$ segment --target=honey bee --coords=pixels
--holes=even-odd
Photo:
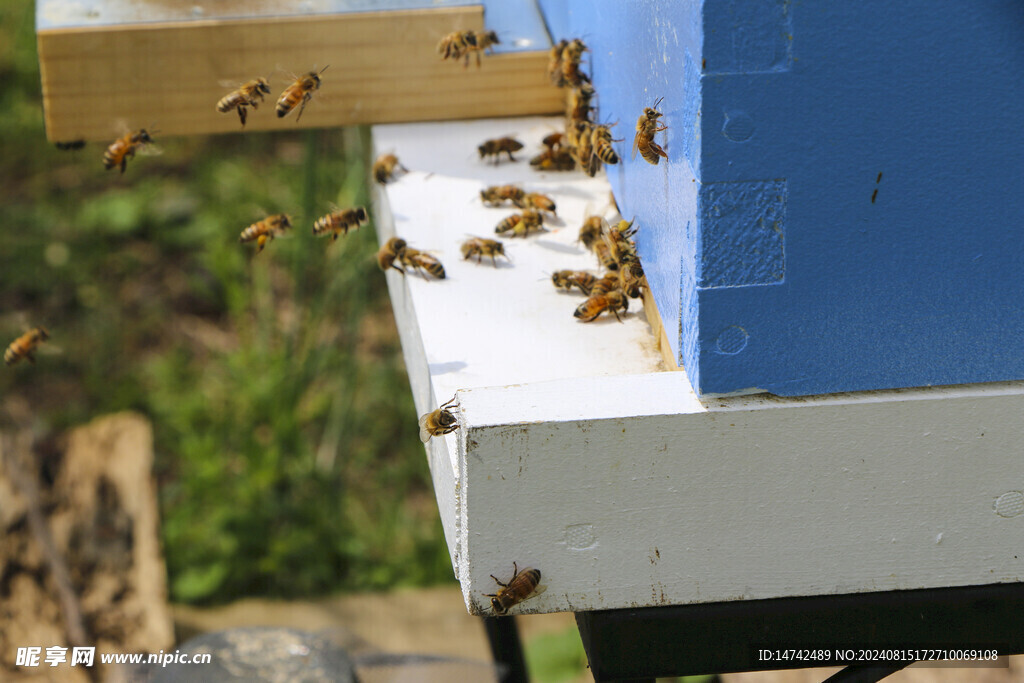
[[[465,241],[461,246],[461,252],[464,260],[476,255],[478,263],[482,263],[482,258],[485,256],[490,257],[494,266],[497,267],[496,260],[496,256],[501,256],[508,259],[505,253],[503,243],[497,240],[477,237],[474,237]]]
[[[455,404],[457,396],[453,396],[450,400],[432,412],[425,414],[419,418],[419,437],[424,444],[433,436],[441,436],[455,431],[459,426],[455,417],[450,410]]]
[[[125,171],[128,157],[134,157],[137,150],[143,146],[153,142],[150,133],[143,129],[126,134],[109,145],[104,154],[103,163],[106,171],[120,165],[122,175]]]
[[[619,287],[625,294],[631,298],[640,298],[642,290],[650,288],[642,267],[637,259],[636,260],[622,266],[618,272],[619,278]]]
[[[267,242],[271,240],[278,234],[292,227],[289,216],[285,214],[276,214],[268,217],[249,226],[242,231],[239,238],[240,243],[257,241],[257,254],[263,250]]]
[[[602,125],[593,126],[592,137],[591,135],[593,153],[589,165],[583,166],[590,177],[593,177],[599,169],[601,161],[610,165],[619,163],[619,158],[611,143],[620,140],[613,140],[609,127]]]
[[[600,265],[607,270],[617,271],[619,267],[618,261],[614,258],[610,249],[606,241],[599,239],[593,243],[593,250],[597,258]]]
[[[604,229],[605,221],[601,216],[594,216],[586,217],[580,229],[578,240],[589,250],[593,250],[595,244],[601,237]]]
[[[624,312],[628,311],[628,299],[624,293],[616,288],[604,294],[592,294],[588,299],[578,306],[573,315],[584,322],[590,322],[594,320],[603,312],[611,312],[619,322],[623,322],[618,312],[619,308]]]
[[[543,146],[549,149],[559,149],[563,144],[565,135],[561,132],[553,132],[544,137],[541,142],[542,142]]]
[[[537,193],[525,193],[517,200],[512,201],[517,207],[522,208],[534,209],[556,215],[556,204],[551,198],[543,194]]]
[[[503,152],[507,154],[510,161],[516,161],[511,152],[517,151],[525,147],[522,143],[510,137],[505,137],[501,138],[487,140],[482,144],[478,146],[478,151],[481,159],[488,157],[493,157],[496,165],[498,164],[500,159],[499,155]]]
[[[381,246],[377,254],[377,261],[381,270],[386,272],[389,268],[393,268],[404,274],[404,269],[394,263],[407,247],[406,241],[398,237],[391,237],[385,244]]]
[[[585,44],[579,39],[575,39],[566,45],[562,52],[561,56],[562,78],[565,84],[571,85],[575,87],[590,81],[589,77],[580,70],[583,51],[584,52],[588,50]]]
[[[49,335],[46,329],[42,327],[35,327],[17,338],[7,347],[4,353],[4,361],[7,366],[14,365],[22,359],[25,359],[34,365],[35,359],[33,353],[40,343],[48,339]]]
[[[593,157],[593,125],[587,121],[576,121],[570,129],[570,143],[576,160],[579,164],[586,172],[590,173],[589,169],[591,165],[591,161]]]
[[[470,53],[476,53],[477,66],[481,66],[481,53],[496,44],[501,44],[496,32],[490,31],[478,35],[475,31],[470,30],[457,31],[444,36],[438,44],[438,53],[442,55],[442,59],[452,59],[457,61],[465,57],[464,68],[468,68]]]
[[[603,238],[609,249],[612,259],[621,266],[629,259],[635,259],[636,252],[631,237],[637,231],[633,226],[633,221],[620,220],[616,227],[605,225],[603,233]]]
[[[480,191],[481,200],[488,206],[499,206],[506,201],[510,201],[514,203],[518,202],[525,196],[525,192],[519,187],[514,185],[505,185],[501,186],[490,186]]]
[[[375,161],[372,168],[372,174],[377,183],[381,184],[385,184],[392,179],[396,170],[400,170],[404,172],[408,171],[399,161],[397,157],[393,154],[382,154]]]
[[[584,82],[571,90],[567,103],[566,115],[570,122],[579,121],[590,121],[590,114],[593,109],[591,102],[595,93],[593,86],[589,82]]]
[[[217,112],[226,113],[236,108],[243,128],[246,122],[248,107],[257,109],[259,103],[264,102],[264,94],[270,94],[271,90],[267,79],[261,77],[247,82],[234,91],[225,96],[217,103],[216,108]]]
[[[563,52],[568,44],[567,40],[563,39],[556,44],[552,46],[549,55],[549,60],[547,69],[549,78],[553,85],[557,87],[563,87],[565,84],[565,79],[562,70],[562,59]]]
[[[563,289],[568,292],[575,286],[583,293],[589,296],[593,287],[598,279],[595,275],[584,271],[561,270],[552,274],[552,282],[555,287],[559,289]]]
[[[638,118],[632,152],[634,160],[638,150],[645,160],[654,165],[658,165],[660,158],[667,158],[667,154],[661,146],[654,142],[654,137],[656,133],[667,130],[667,126],[661,125],[659,119],[663,114],[656,109],[664,98],[659,98],[652,107],[646,107],[643,114]]]
[[[399,253],[398,259],[404,266],[413,268],[422,275],[426,277],[424,273],[428,273],[438,279],[445,279],[446,274],[442,264],[439,260],[427,253],[411,248],[407,247]]]
[[[501,43],[495,31],[489,31],[476,37],[476,45],[469,50],[476,53],[476,58],[478,69],[481,65],[481,53],[495,45]],[[468,67],[469,57],[467,53],[464,68]]]
[[[576,162],[570,150],[565,148],[558,149],[547,149],[530,160],[530,165],[535,169],[539,171],[571,171],[576,167]]]
[[[276,112],[278,119],[286,116],[300,104],[296,122],[300,120],[305,107],[312,98],[313,92],[319,89],[321,85],[320,75],[329,67],[329,64],[318,72],[311,71],[295,79],[282,94],[276,104]]]
[[[614,290],[621,289],[621,279],[618,273],[613,271],[607,273],[600,279],[596,280],[591,289],[590,296],[605,295]]]
[[[496,615],[505,615],[510,608],[527,599],[537,592],[541,574],[540,570],[529,568],[519,571],[515,562],[513,577],[506,584],[493,575],[490,576],[500,586],[496,594],[484,594],[484,597],[490,597],[492,606]]]
[[[499,234],[511,231],[513,237],[518,236],[525,236],[529,234],[531,230],[536,231],[546,230],[543,226],[543,215],[537,211],[532,209],[528,209],[518,214],[514,214],[501,221],[495,228],[495,232]]]
[[[333,240],[337,240],[340,234],[347,234],[350,229],[357,229],[368,221],[368,214],[363,206],[335,211],[318,219],[313,226],[313,235],[320,235],[333,233]]]

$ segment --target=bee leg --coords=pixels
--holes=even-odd
[[[518,575],[519,571],[517,567],[517,564],[514,560],[514,573],[512,578],[510,582],[514,580]]]
[[[120,165],[120,173],[123,174],[125,173],[127,164],[127,155],[125,155],[122,159]]]
[[[245,104],[238,107],[238,112],[242,127],[244,127],[246,123],[247,113]]]
[[[257,240],[258,250],[257,248],[257,253],[261,252],[264,248],[268,240],[268,235],[263,234],[259,236]]]
[[[31,353],[27,353],[26,352],[25,357],[28,361],[34,365],[36,363],[34,355]]]
[[[303,96],[303,99],[298,112],[296,120],[296,124],[301,118],[301,116],[307,103],[311,100],[312,96],[308,93]]]
[[[496,268],[497,266],[495,257],[492,253],[491,256],[491,258],[493,266]]]
[[[497,584],[502,587],[507,587],[508,584],[504,583],[492,574],[493,575],[490,575],[492,579],[494,579]],[[494,594],[490,594],[492,595],[485,595],[488,597],[498,597]]]

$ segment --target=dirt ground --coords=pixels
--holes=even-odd
[[[204,609],[180,606],[174,607],[174,618],[180,640],[201,632],[242,626],[279,626],[330,632],[355,653],[378,651],[440,655],[464,659],[490,661],[490,653],[481,622],[466,613],[460,590],[455,586],[377,594],[352,595],[313,601],[280,602],[263,600],[245,600],[220,608]],[[963,669],[913,667],[888,677],[885,683],[1011,683],[1024,680],[1024,656],[1009,658],[1009,668]],[[723,675],[724,683],[819,683],[838,670],[833,668]],[[532,640],[576,628],[572,614],[560,613],[517,618],[520,634],[527,647]],[[592,680],[584,669],[578,681]]]

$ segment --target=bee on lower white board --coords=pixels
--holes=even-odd
[[[482,263],[482,257],[488,257],[492,260],[492,264],[497,268],[496,257],[500,256],[510,261],[505,253],[503,243],[498,240],[477,237],[473,237],[463,242],[461,246],[461,252],[463,256],[463,261],[476,255],[478,263]]]
[[[350,229],[357,229],[369,221],[368,215],[364,207],[360,206],[352,208],[334,211],[318,219],[313,226],[313,234],[317,236],[331,233],[335,242],[341,234],[347,235]]]
[[[496,615],[501,616],[505,615],[510,608],[533,596],[541,591],[539,584],[541,577],[541,573],[538,569],[528,568],[519,571],[516,563],[514,563],[514,572],[512,577],[506,584],[492,574],[491,578],[500,586],[496,594],[484,594],[485,597],[490,597],[492,606]]]
[[[378,264],[381,270],[386,272],[389,268],[393,268],[404,274],[404,270],[400,265],[396,265],[395,262],[408,245],[404,239],[397,237],[392,237],[383,245],[379,249],[376,256]]]
[[[561,270],[552,274],[552,282],[555,287],[559,289],[563,289],[568,292],[574,287],[578,288],[584,294],[589,295],[592,289],[598,280],[597,276],[585,271]]]
[[[459,426],[456,418],[452,413],[450,409],[454,407],[457,397],[453,396],[450,400],[432,412],[425,414],[419,418],[419,437],[424,444],[433,436],[441,436],[455,431]]]
[[[271,90],[268,80],[262,77],[247,82],[218,101],[216,108],[217,112],[226,113],[233,109],[237,110],[241,124],[244,128],[247,118],[248,107],[258,109],[258,104],[264,102],[264,95],[270,94]]]
[[[5,351],[3,356],[5,364],[9,366],[13,365],[23,359],[27,360],[34,365],[35,359],[34,353],[39,344],[49,339],[49,333],[44,327],[35,327],[20,336],[9,344]]]
[[[250,225],[241,232],[239,242],[243,243],[253,241],[257,241],[257,253],[261,252],[267,243],[279,234],[292,227],[289,216],[285,214],[270,215],[262,220]]]
[[[577,307],[574,316],[584,322],[590,322],[594,320],[603,312],[611,312],[620,323],[622,320],[618,312],[621,308],[624,313],[628,311],[628,299],[624,293],[617,289],[613,289],[605,294],[593,294],[585,301]]]
[[[490,186],[480,191],[480,196],[483,203],[488,206],[499,206],[508,201],[514,204],[522,199],[525,195],[524,190],[516,185],[503,185],[501,186]]]
[[[518,200],[513,202],[518,208],[534,209],[540,211],[549,213],[553,216],[557,215],[555,202],[549,196],[539,193],[532,192],[526,193]]]
[[[495,228],[495,232],[500,234],[510,232],[512,237],[519,236],[525,237],[532,231],[541,231],[546,230],[543,226],[543,214],[533,209],[528,209],[518,214],[514,214],[501,221]]]
[[[438,259],[428,253],[408,247],[400,251],[398,258],[403,265],[412,268],[426,279],[426,272],[438,279],[446,279],[446,274],[443,265]]]
[[[505,153],[508,157],[510,161],[516,161],[512,154],[514,152],[520,150],[524,147],[523,143],[511,137],[501,137],[503,138],[490,139],[478,146],[478,151],[481,159],[485,159],[489,157],[493,158],[496,165],[500,162],[500,154]]]

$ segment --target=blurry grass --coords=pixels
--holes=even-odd
[[[154,422],[164,548],[174,600],[216,603],[247,595],[291,596],[451,581],[451,570],[441,531],[383,278],[374,265],[375,239],[370,226],[333,242],[311,236],[311,225],[330,205],[369,205],[366,188],[369,141],[366,128],[158,140],[163,156],[133,158],[124,177],[101,168],[102,143],[63,153],[47,142],[43,131],[31,1],[0,3],[0,128],[3,225],[0,229],[0,339],[11,339],[29,325],[47,325],[56,354],[42,355],[37,366],[22,365],[0,373],[0,426],[13,420],[12,402],[28,407],[43,438],[108,412],[134,408]],[[267,212],[291,213],[295,229],[259,253],[237,241],[239,232]]]

